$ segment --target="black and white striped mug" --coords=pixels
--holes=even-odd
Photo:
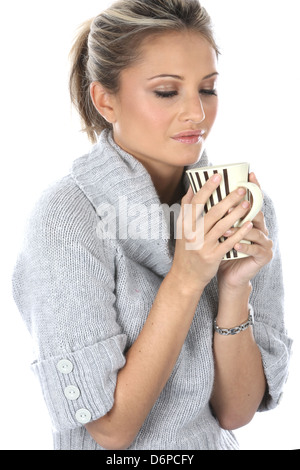
[[[204,207],[204,212],[206,213],[215,205],[227,196],[233,191],[239,187],[243,187],[248,190],[244,199],[249,201],[251,204],[251,208],[248,214],[243,218],[236,222],[235,227],[239,227],[245,223],[245,222],[253,220],[262,207],[263,201],[263,195],[259,187],[255,184],[248,181],[249,173],[249,163],[234,163],[215,166],[203,167],[187,170],[187,174],[189,178],[193,191],[195,194],[199,191],[209,178],[215,174],[220,174],[222,177],[221,183],[208,200]],[[233,249],[225,255],[224,260],[232,260],[249,256]],[[224,236],[219,240],[224,242]],[[250,243],[244,240],[240,243]]]

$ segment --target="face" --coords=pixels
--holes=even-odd
[[[112,96],[114,115],[113,129],[115,141],[119,146],[139,160],[149,171],[157,169],[162,172],[168,169],[182,167],[195,163],[200,159],[205,143],[216,117],[218,100],[216,91],[217,69],[217,59],[215,50],[200,34],[190,33],[170,33],[148,39],[143,45],[141,60],[122,72],[119,92]]]

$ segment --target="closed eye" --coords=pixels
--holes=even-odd
[[[177,96],[178,92],[174,90],[175,91],[157,91],[159,90],[155,91],[156,96],[160,97],[161,98],[171,98],[175,96]]]
[[[217,92],[216,89],[202,89],[201,91],[200,89],[200,94],[205,95],[213,96],[217,96]]]
[[[162,98],[170,98],[174,97],[178,95],[178,92],[175,90],[166,91],[162,91],[156,90],[155,93],[157,97]],[[201,89],[199,92],[199,94],[209,96],[217,96],[217,92],[216,89]]]

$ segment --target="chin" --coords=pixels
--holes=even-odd
[[[186,156],[184,166],[188,166],[193,165],[199,163],[205,150],[205,147],[203,147],[197,154],[189,155]]]

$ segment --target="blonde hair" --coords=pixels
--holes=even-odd
[[[120,73],[138,60],[142,41],[150,35],[189,30],[198,32],[206,38],[215,50],[218,56],[219,51],[214,39],[210,17],[197,0],[118,0],[110,7],[95,18],[84,23],[80,29],[70,52],[71,68],[69,85],[72,102],[78,110],[82,123],[82,130],[86,132],[90,140],[94,143],[102,130],[111,128],[111,124],[106,121],[95,108],[90,95],[90,84],[95,81],[100,82],[105,89],[112,93],[116,93],[119,89]]]

